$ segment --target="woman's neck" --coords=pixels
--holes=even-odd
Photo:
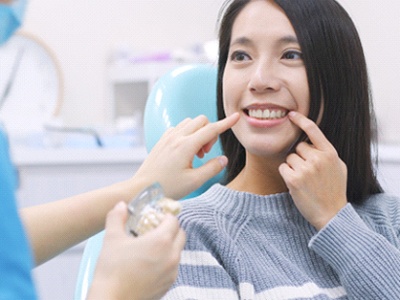
[[[268,160],[264,158],[247,156],[245,166],[242,171],[226,186],[234,190],[252,193],[254,194],[267,195],[285,192],[288,191],[287,187],[278,170],[279,166],[283,161],[274,159],[275,160]]]

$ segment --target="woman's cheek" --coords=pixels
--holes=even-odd
[[[224,95],[224,102],[223,102],[225,114],[227,116],[231,115],[234,111],[233,108],[232,103],[231,103],[225,99],[229,99],[229,95]]]

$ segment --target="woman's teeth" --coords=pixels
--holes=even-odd
[[[266,109],[264,110],[258,109],[256,110],[250,110],[248,111],[248,115],[253,118],[268,120],[271,119],[277,119],[285,117],[287,115],[287,111],[281,110],[272,110]]]

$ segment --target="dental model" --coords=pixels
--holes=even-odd
[[[136,232],[139,236],[155,228],[160,224],[162,220],[164,215],[168,213],[175,215],[179,214],[181,210],[181,204],[174,200],[164,198],[157,202],[155,206],[148,206],[142,211],[140,219],[136,228]]]
[[[181,210],[181,204],[177,201],[165,198],[161,187],[157,182],[147,188],[129,203],[128,210],[130,214],[126,226],[126,231],[134,236],[141,235],[157,227],[161,222],[165,214],[169,214],[178,215]]]

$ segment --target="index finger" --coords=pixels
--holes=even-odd
[[[317,125],[317,124],[300,113],[293,111],[291,111],[288,115],[291,121],[306,133],[310,140],[313,145],[318,149],[323,150],[327,150],[333,147],[332,146],[328,139],[325,136]]]
[[[239,113],[235,113],[223,119],[213,123],[209,123],[193,134],[193,137],[197,146],[203,146],[216,139],[219,135],[227,130],[236,124],[239,119]]]

